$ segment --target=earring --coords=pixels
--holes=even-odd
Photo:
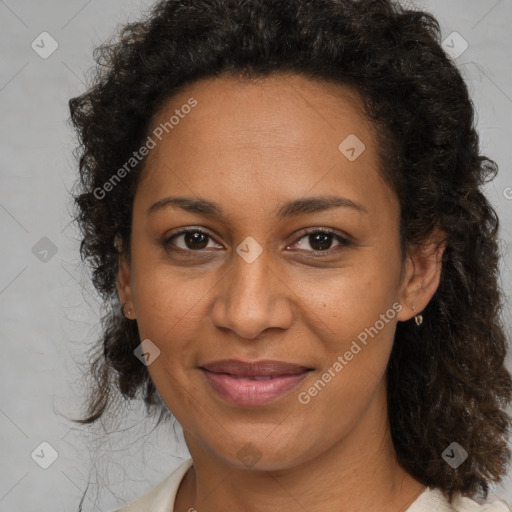
[[[417,314],[414,318],[416,325],[419,326],[421,325],[423,321],[423,317],[421,314]],[[415,313],[416,308],[413,304],[413,306],[409,305],[409,306]]]
[[[124,313],[124,307],[126,304],[126,302],[125,302],[123,303],[122,304],[122,311],[123,315],[127,317],[128,318],[130,317],[131,313],[131,308],[128,309],[128,313]]]

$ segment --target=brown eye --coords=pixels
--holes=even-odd
[[[207,245],[208,239],[208,235],[200,232],[188,232],[183,235],[185,244],[188,248],[193,249],[204,249]]]
[[[328,252],[326,251],[334,252],[343,248],[351,245],[351,241],[339,235],[332,231],[315,229],[317,230],[306,232],[294,245],[298,246],[299,249],[304,249],[305,252]],[[339,242],[333,247],[332,245],[334,241]]]
[[[212,238],[209,234],[199,230],[193,229],[195,230],[185,230],[178,233],[167,239],[165,242],[165,247],[173,246],[180,250],[192,252],[195,251],[199,251],[205,249]]]
[[[308,235],[308,241],[311,247],[315,250],[319,250],[321,251],[329,249],[333,240],[333,236],[328,234],[322,233],[312,234]]]

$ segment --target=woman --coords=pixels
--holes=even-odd
[[[512,380],[504,365],[506,341],[500,318],[501,298],[498,287],[497,216],[479,188],[496,170],[496,164],[480,154],[471,101],[459,72],[440,47],[439,25],[430,14],[409,10],[386,0],[232,0],[173,0],[157,3],[147,20],[125,26],[119,40],[99,49],[97,78],[88,92],[70,101],[72,119],[80,138],[80,189],[76,196],[84,259],[92,266],[94,283],[110,309],[93,371],[96,381],[83,423],[94,423],[112,407],[114,386],[127,399],[141,393],[149,411],[179,420],[191,458],[147,494],[120,511],[369,511],[485,510],[474,500],[487,496],[489,485],[505,475],[509,458],[507,442],[510,419],[504,411],[512,396]],[[510,510],[498,500],[486,510]]]

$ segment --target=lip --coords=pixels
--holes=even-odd
[[[242,406],[257,406],[276,401],[298,386],[311,369],[297,364],[273,360],[264,360],[253,362],[229,359],[210,362],[199,367],[205,376],[208,383],[216,393],[229,402]]]

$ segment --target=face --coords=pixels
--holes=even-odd
[[[405,288],[399,239],[399,205],[396,195],[380,176],[375,134],[362,113],[358,94],[342,86],[317,82],[293,75],[278,75],[254,82],[243,82],[231,76],[198,81],[170,100],[153,119],[153,130],[174,116],[171,128],[157,130],[156,145],[151,150],[134,200],[130,262],[122,260],[118,280],[118,294],[132,306],[142,340],[151,340],[149,352],[160,353],[147,368],[160,395],[183,428],[190,447],[242,468],[250,460],[265,469],[286,468],[309,460],[365,428],[366,433],[385,422],[385,369],[390,353],[397,321],[414,315],[403,303]],[[412,267],[406,266],[405,278],[412,278]]]

